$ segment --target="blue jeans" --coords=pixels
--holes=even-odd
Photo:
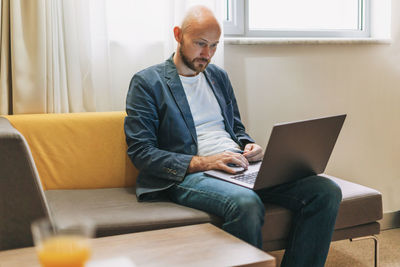
[[[209,177],[200,172],[187,175],[183,182],[175,185],[168,190],[168,195],[173,202],[186,206],[205,211],[221,217],[224,221],[222,228],[237,237],[257,247],[262,249],[262,235],[261,231],[264,221],[265,210],[264,203],[271,203],[279,205],[293,211],[293,224],[288,238],[288,242],[281,266],[324,266],[329,248],[339,206],[342,198],[341,190],[336,183],[324,177],[312,176],[295,181],[259,191],[255,191],[223,181]]]

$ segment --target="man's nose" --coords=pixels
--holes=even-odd
[[[204,58],[210,59],[211,55],[211,50],[209,46],[205,46],[205,48],[204,46],[201,52],[201,56],[206,57]]]

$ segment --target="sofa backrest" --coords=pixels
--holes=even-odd
[[[134,186],[136,181],[137,172],[127,155],[127,148],[123,126],[124,122],[125,112],[97,112],[91,113],[46,114],[18,115],[5,116],[10,122],[25,138],[29,146],[39,174],[44,190],[57,189],[77,189],[123,187]]]
[[[33,159],[25,139],[9,122],[8,120],[0,116],[0,250],[4,250],[29,246],[33,245],[30,227],[31,222],[39,218],[45,217],[49,216],[50,212]]]

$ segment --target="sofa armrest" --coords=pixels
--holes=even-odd
[[[335,227],[337,229],[345,228],[363,224],[371,223],[382,219],[383,215],[383,209],[382,196],[380,192],[374,189],[326,174],[322,174],[322,176],[332,180],[338,184],[342,191],[343,197]]]
[[[0,250],[29,246],[33,244],[30,228],[31,222],[37,218],[49,216],[49,211],[47,203],[45,199],[43,189],[28,145],[25,139],[9,122],[6,118],[0,116]]]

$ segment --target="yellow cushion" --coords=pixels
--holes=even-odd
[[[44,189],[76,189],[122,187],[134,186],[136,180],[137,172],[126,153],[127,147],[123,127],[125,112],[97,112],[92,113],[48,114],[18,115],[5,116],[10,122],[26,139],[30,148]]]

